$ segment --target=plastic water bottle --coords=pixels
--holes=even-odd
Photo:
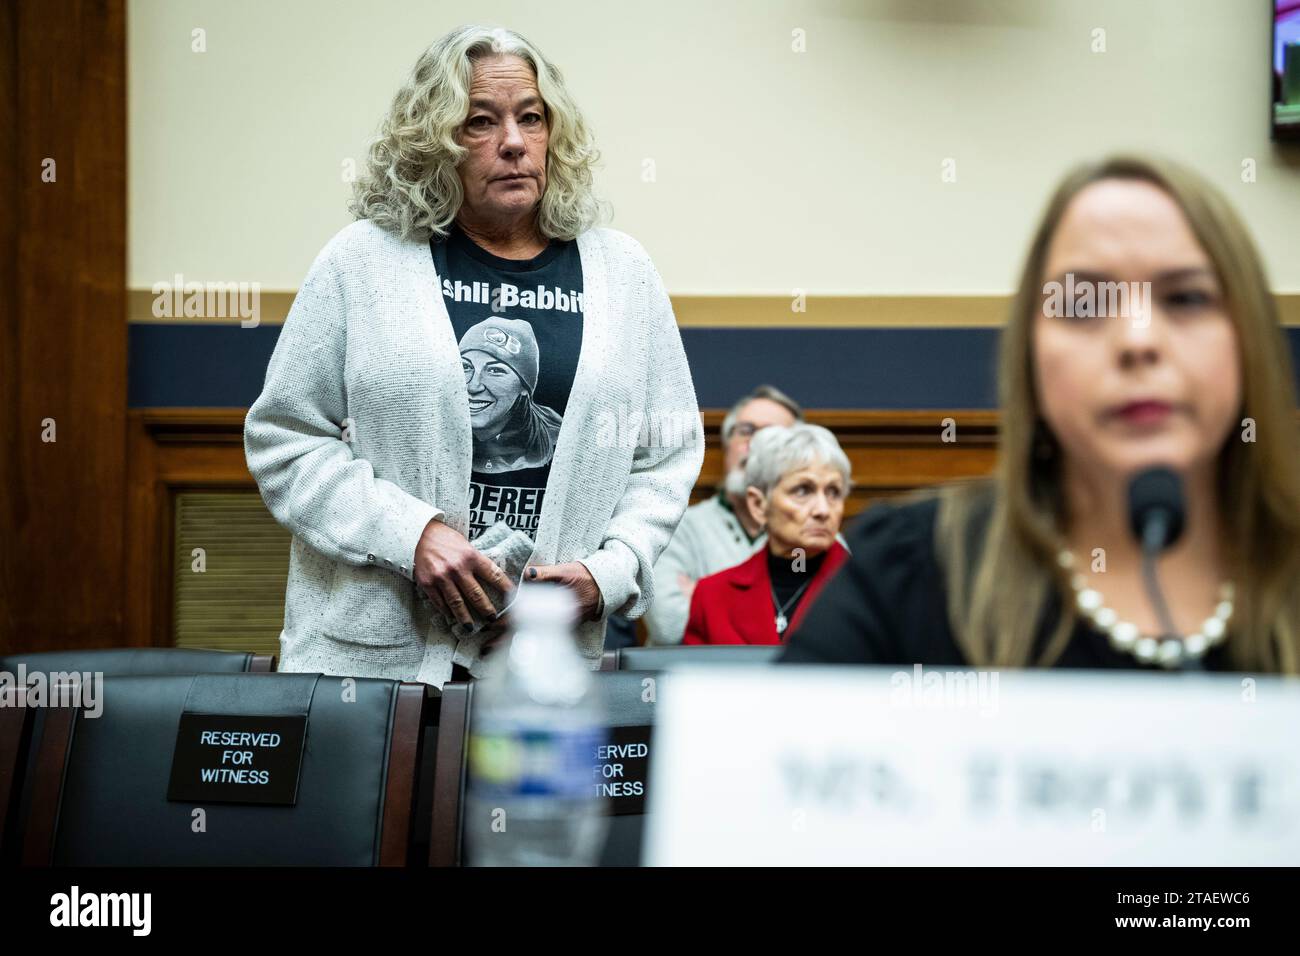
[[[522,585],[510,613],[514,631],[508,655],[498,652],[498,659],[474,689],[465,826],[470,864],[478,866],[590,866],[598,863],[608,829],[605,804],[595,777],[597,748],[606,742],[606,714],[599,690],[586,663],[577,650],[572,631],[577,612],[574,596],[565,588],[550,584]]]

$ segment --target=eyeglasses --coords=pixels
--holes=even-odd
[[[751,423],[745,422],[741,422],[734,425],[732,431],[732,437],[750,438],[762,427]]]

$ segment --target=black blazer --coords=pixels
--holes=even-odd
[[[867,511],[846,534],[852,556],[822,590],[790,639],[779,661],[786,663],[850,663],[890,665],[947,665],[970,666],[957,646],[948,620],[946,584],[936,558],[934,532],[939,499],[928,498],[905,504],[879,504]],[[1166,672],[1162,665],[1143,665],[1132,656],[1112,649],[1105,637],[1082,619],[1075,627],[1068,645],[1052,666],[1067,668],[1120,668]],[[1061,598],[1054,592],[1036,629],[1036,653],[1043,648],[1061,614]],[[1205,670],[1231,670],[1223,644],[1212,649],[1203,660]]]

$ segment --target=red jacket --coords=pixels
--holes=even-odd
[[[763,547],[743,563],[699,580],[694,589],[683,644],[741,644],[772,645],[781,643],[776,630],[774,606],[768,569],[768,549]],[[799,603],[785,634],[791,635],[821,589],[848,556],[848,552],[837,540],[829,550],[826,557]]]

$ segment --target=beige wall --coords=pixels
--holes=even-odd
[[[1268,142],[1268,7],[1253,0],[828,0],[741,2],[588,0],[437,2],[424,0],[130,0],[129,283],[139,289],[181,273],[190,281],[257,281],[267,290],[295,289],[322,243],[348,222],[343,163],[363,158],[366,142],[409,67],[431,39],[467,20],[507,25],[529,36],[560,66],[594,127],[604,156],[597,184],[615,208],[613,223],[648,247],[673,294],[787,294],[796,286],[817,294],[997,294],[1009,290],[1033,220],[1052,183],[1073,160],[1122,147],[1162,151],[1193,164],[1226,191],[1254,229],[1278,292],[1300,292],[1300,147],[1282,152]],[[207,53],[190,52],[194,28],[206,30]],[[1257,183],[1240,181],[1245,158],[1257,161]],[[941,182],[943,159],[956,160],[957,182]],[[1107,53],[1092,53],[1093,28],[1104,28]],[[806,53],[791,51],[794,29],[806,30]],[[655,160],[657,182],[642,181],[643,160]]]

